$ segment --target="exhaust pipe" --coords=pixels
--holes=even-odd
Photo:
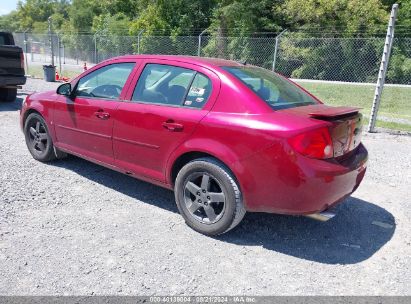
[[[336,213],[331,210],[325,210],[325,211],[317,213],[309,214],[305,215],[306,217],[320,221],[325,222],[333,218],[336,214]]]

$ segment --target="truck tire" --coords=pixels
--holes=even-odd
[[[0,102],[11,102],[15,101],[17,94],[17,89],[5,88],[0,88]]]

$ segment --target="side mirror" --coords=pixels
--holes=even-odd
[[[64,95],[65,96],[70,97],[72,93],[71,86],[71,84],[69,83],[65,83],[61,85],[57,88],[57,89],[56,93],[60,95]]]

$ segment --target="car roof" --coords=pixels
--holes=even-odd
[[[176,55],[125,55],[123,56],[116,57],[116,59],[124,59],[128,58],[139,59],[156,59],[174,61],[178,61],[186,63],[198,64],[204,66],[214,67],[229,66],[241,66],[244,65],[238,62],[219,58],[203,57],[192,56]]]

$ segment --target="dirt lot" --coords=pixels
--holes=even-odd
[[[168,294],[225,295],[411,295],[411,210],[410,206],[411,192],[411,137],[385,134],[365,134],[364,141],[370,153],[369,167],[364,181],[358,190],[338,208],[338,216],[325,224],[305,218],[262,214],[247,214],[241,225],[227,234],[216,238],[205,237],[188,228],[179,215],[171,192],[74,157],[48,164],[44,164],[33,160],[26,148],[18,123],[19,107],[27,92],[53,88],[54,84],[46,84],[41,81],[30,80],[15,103],[0,103],[0,291],[1,295],[79,295],[102,294],[164,295]]]

